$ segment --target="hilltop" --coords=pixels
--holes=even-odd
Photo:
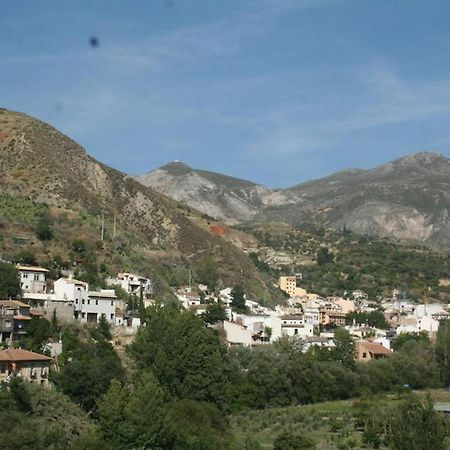
[[[229,284],[247,280],[259,291],[264,290],[264,284],[252,262],[235,246],[210,232],[212,222],[193,209],[178,203],[139,183],[134,179],[95,160],[77,143],[46,123],[21,113],[0,109],[0,234],[0,258],[12,259],[25,249],[41,261],[51,261],[56,257],[65,260],[94,263],[112,272],[119,269],[138,270],[151,274],[162,272],[167,282],[187,279],[188,267],[197,272],[217,271],[219,283]],[[53,234],[52,239],[39,239],[36,235],[37,226],[43,222],[50,224]],[[82,239],[90,250],[82,255],[74,254],[73,241]],[[101,241],[101,216],[105,222],[105,239]]]
[[[181,201],[194,208],[219,220],[224,221],[229,224],[234,224],[251,219],[264,205],[262,199],[270,190],[260,185],[241,179],[203,170],[194,169],[179,161],[175,161],[143,175],[135,177],[139,182],[151,188],[176,200]]]

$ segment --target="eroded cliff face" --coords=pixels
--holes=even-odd
[[[213,173],[193,169],[182,163],[173,163],[137,178],[141,183],[227,223],[232,224],[249,221],[266,222],[283,222],[293,225],[311,223],[339,228],[345,227],[358,233],[421,241],[437,246],[450,246],[450,225],[448,215],[450,208],[450,160],[437,153],[425,152],[410,155],[370,170],[351,169],[286,189],[269,189],[253,183]]]
[[[263,206],[263,197],[272,191],[254,183],[205,171],[195,170],[180,162],[174,162],[141,176],[135,177],[141,183],[176,200],[181,201],[198,210],[226,223],[231,225],[250,220],[258,213]]]

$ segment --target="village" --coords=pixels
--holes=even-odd
[[[440,321],[448,319],[450,314],[448,305],[437,303],[418,304],[403,298],[399,291],[394,291],[391,299],[384,300],[381,305],[369,303],[366,292],[356,290],[341,297],[322,298],[316,294],[308,292],[301,287],[301,274],[279,277],[278,288],[286,294],[286,304],[268,308],[256,301],[245,298],[245,294],[241,293],[245,304],[237,311],[234,304],[236,294],[231,286],[216,293],[208,293],[208,286],[200,284],[175,288],[174,293],[181,307],[205,318],[212,305],[220,306],[223,316],[208,322],[208,326],[215,328],[230,347],[240,346],[251,347],[272,343],[284,338],[295,340],[305,353],[312,347],[330,349],[335,346],[335,331],[343,327],[355,341],[355,359],[362,362],[389,357],[393,352],[393,340],[402,333],[426,335],[431,341],[435,340]],[[116,295],[117,288],[144,308],[154,305],[152,279],[132,273],[118,273],[116,277],[107,279],[108,289],[90,291],[88,283],[74,279],[72,272],[68,271],[64,277],[50,283],[47,278],[48,270],[41,267],[17,265],[23,297],[19,300],[0,300],[0,345],[5,349],[0,352],[0,382],[17,374],[31,382],[49,385],[48,372],[53,361],[62,351],[62,342],[49,342],[44,349],[46,354],[40,354],[21,349],[21,341],[27,334],[27,323],[33,319],[43,317],[63,323],[96,324],[101,320],[106,320],[110,326],[115,340],[129,343],[140,327],[144,325],[137,307],[130,308],[126,301]],[[386,326],[378,327],[368,323],[358,323],[355,317],[365,317],[375,311],[382,312]]]

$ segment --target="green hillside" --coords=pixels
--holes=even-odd
[[[392,240],[358,235],[351,232],[307,226],[299,228],[276,224],[267,224],[243,228],[248,232],[253,234],[258,240],[260,247],[260,259],[267,257],[267,249],[273,249],[292,257],[294,264],[282,268],[281,273],[288,273],[293,270],[302,274],[300,285],[309,291],[324,295],[343,295],[344,291],[361,289],[367,292],[373,301],[380,296],[391,297],[393,289],[399,289],[406,292],[414,299],[422,299],[425,291],[429,297],[444,302],[450,302],[450,255],[446,252],[439,252],[418,244],[400,243]]]
[[[65,266],[81,265],[80,271],[109,273],[119,270],[132,270],[156,277],[164,289],[169,284],[184,284],[191,269],[199,282],[212,280],[217,287],[246,283],[250,294],[259,295],[267,289],[263,280],[251,260],[233,245],[209,232],[211,224],[196,211],[143,186],[132,178],[93,159],[78,144],[49,125],[24,114],[1,109],[0,116],[0,257],[9,260],[24,260],[22,252],[31,252],[39,264],[52,265],[55,259],[64,261]],[[39,234],[39,227],[48,227],[51,231],[47,237]],[[74,249],[73,241],[83,240],[82,251]],[[101,242],[101,229],[102,215],[105,222],[105,236]]]

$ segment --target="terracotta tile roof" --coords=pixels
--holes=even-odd
[[[5,362],[28,361],[50,361],[53,359],[41,354],[36,353],[21,349],[7,349],[0,352],[0,362]]]
[[[391,355],[393,352],[379,343],[372,342],[366,341],[358,341],[358,345],[362,346],[369,352],[373,354],[384,355]]]
[[[40,317],[45,315],[45,313],[43,311],[35,309],[31,309],[30,312],[31,315],[33,316]]]
[[[33,319],[29,316],[26,316],[22,315],[18,314],[20,315],[14,315],[14,319],[17,320],[31,320]]]

